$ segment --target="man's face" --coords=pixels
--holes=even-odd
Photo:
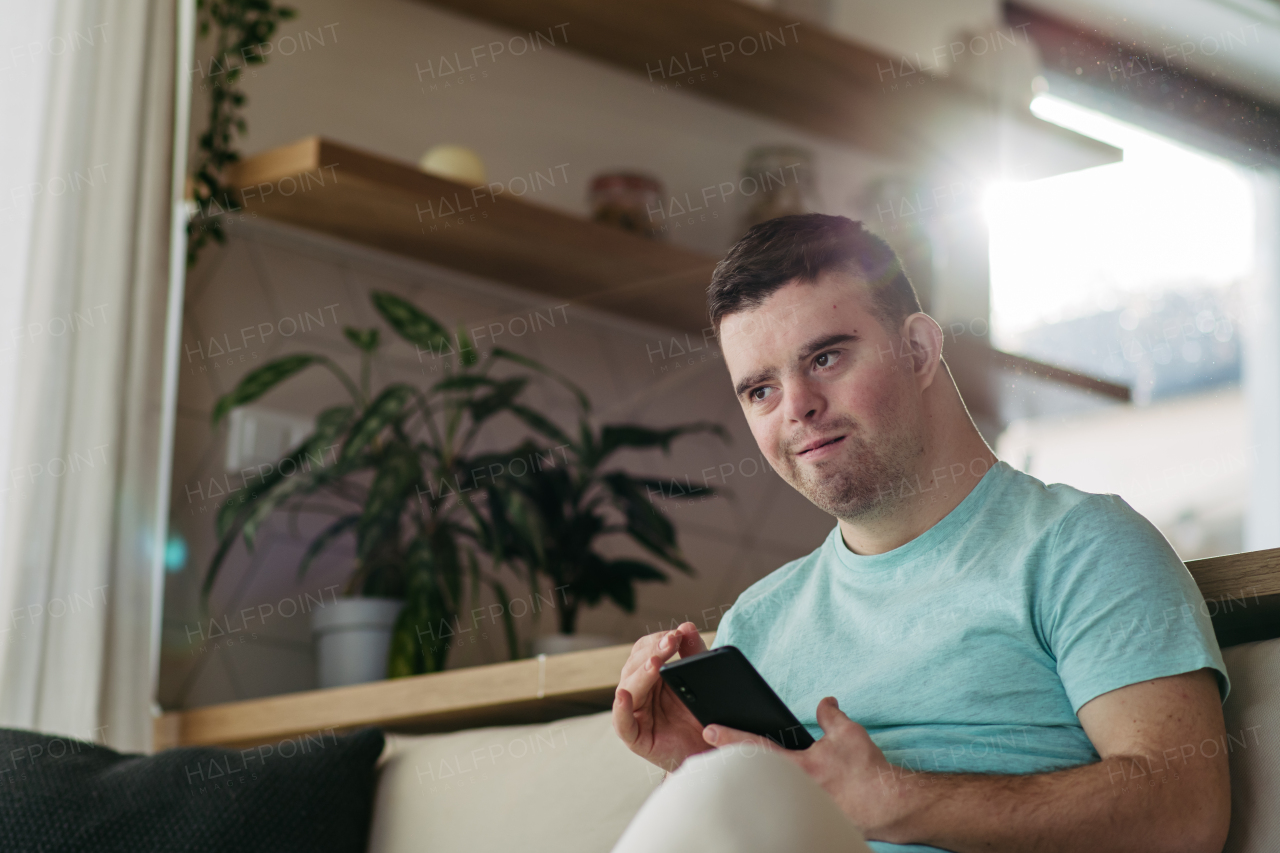
[[[720,332],[723,353],[737,396],[759,448],[780,476],[817,506],[841,520],[879,516],[894,504],[890,497],[924,451],[919,389],[900,335],[887,333],[874,314],[868,285],[849,273],[834,270],[822,273],[815,283],[788,282],[758,307],[724,316]]]

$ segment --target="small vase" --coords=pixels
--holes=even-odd
[[[311,611],[311,629],[314,637],[319,687],[326,688],[369,682],[386,678],[390,643],[393,629],[404,602],[396,599],[368,597],[339,598],[332,603]]]
[[[763,222],[779,217],[818,211],[821,207],[817,193],[812,154],[808,149],[787,145],[766,145],[753,148],[744,164],[739,185],[743,198],[751,196],[743,223],[743,231]]]
[[[620,643],[618,639],[607,635],[591,634],[568,634],[558,633],[534,638],[532,651],[534,655],[543,654],[550,655],[616,645]]]

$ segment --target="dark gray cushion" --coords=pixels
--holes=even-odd
[[[380,729],[364,729],[342,737],[330,731],[243,750],[208,747],[175,748],[152,755],[123,754],[92,743],[22,730],[0,729],[0,850],[39,853],[147,853],[153,851],[272,853],[301,850],[310,853],[363,853],[368,839],[376,781],[376,766],[385,739]]]

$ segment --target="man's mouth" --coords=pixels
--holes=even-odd
[[[811,444],[796,454],[801,457],[811,455],[825,448],[843,441],[846,436],[842,435],[827,439],[818,441]]]

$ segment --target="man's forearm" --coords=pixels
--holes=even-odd
[[[887,841],[930,844],[960,853],[1088,851],[1092,853],[1154,851],[1165,853],[1219,853],[1221,847],[1220,792],[1227,789],[1225,761],[1180,755],[1177,759],[1113,756],[1102,762],[1050,773],[1025,775],[937,774],[896,769],[892,779],[885,779],[900,816],[882,837]]]

